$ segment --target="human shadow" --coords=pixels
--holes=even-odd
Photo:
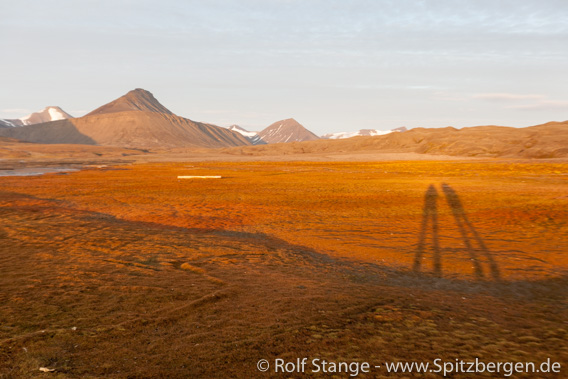
[[[421,272],[422,261],[426,246],[426,240],[429,224],[431,224],[432,236],[432,242],[434,265],[434,274],[439,276],[442,274],[440,248],[439,244],[437,198],[439,197],[438,192],[434,186],[430,185],[425,193],[423,215],[417,250],[415,256],[413,266],[413,271],[417,272]]]
[[[499,269],[484,241],[479,234],[467,216],[461,201],[455,190],[447,184],[443,183],[442,190],[445,196],[466,249],[473,265],[474,275],[479,279],[483,279],[485,275],[482,263],[479,258],[481,255],[485,257],[489,266],[489,272],[493,280],[500,281],[501,277]],[[422,272],[422,262],[427,246],[427,237],[431,230],[431,238],[433,257],[433,274],[436,276],[442,276],[442,263],[441,248],[439,240],[438,209],[437,203],[439,195],[434,185],[430,185],[425,193],[421,227],[419,237],[418,244],[413,263],[413,271],[417,273]]]
[[[459,230],[468,253],[472,261],[476,277],[483,278],[485,274],[479,258],[478,252],[482,254],[487,260],[491,277],[496,281],[500,281],[501,277],[499,269],[484,241],[481,237],[468,218],[461,201],[455,190],[447,184],[443,183],[442,188],[448,204],[451,209],[453,215],[457,226]],[[477,247],[473,247],[476,243]]]

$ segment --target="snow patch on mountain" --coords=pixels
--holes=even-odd
[[[249,131],[237,125],[232,125],[227,128],[228,129],[238,133],[242,135],[246,138],[254,145],[265,144],[265,143],[259,135],[258,132],[250,131]]]
[[[330,133],[322,136],[321,138],[326,139],[343,139],[361,136],[373,136],[389,134],[389,133],[407,131],[406,127],[401,127],[394,129],[386,131],[372,129],[363,129],[353,132],[342,132]]]
[[[21,118],[15,119],[0,119],[0,127],[17,127],[36,124],[47,122],[60,120],[72,118],[72,116],[63,111],[61,108],[53,106],[48,106],[41,111],[32,113],[28,115]]]
[[[253,131],[248,131],[241,127],[237,125],[232,125],[227,129],[237,132],[246,137],[253,137],[257,135],[258,135],[258,133]]]
[[[51,121],[61,120],[66,119],[66,116],[60,111],[56,108],[52,107],[49,107],[45,109],[47,109],[51,118]]]

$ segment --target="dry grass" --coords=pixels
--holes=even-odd
[[[0,377],[34,377],[41,366],[57,369],[53,377],[257,377],[257,359],[309,357],[366,361],[455,359],[516,360],[567,362],[566,253],[568,249],[568,188],[566,164],[409,162],[379,163],[255,163],[140,164],[119,170],[87,170],[71,174],[21,178],[2,178],[0,185]],[[177,181],[177,175],[223,175],[216,181]]]

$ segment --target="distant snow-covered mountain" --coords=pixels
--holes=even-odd
[[[388,134],[394,132],[400,132],[408,130],[406,127],[400,127],[391,130],[385,131],[378,130],[374,129],[362,129],[358,131],[352,132],[344,132],[330,133],[322,136],[321,139],[342,139],[355,137],[360,136],[374,136]]]
[[[266,143],[266,142],[262,140],[262,139],[257,132],[252,131],[248,131],[245,129],[237,125],[232,125],[228,127],[228,129],[239,133],[249,140],[253,145],[267,144]]]
[[[41,111],[32,113],[24,117],[17,119],[0,119],[0,127],[17,127],[21,126],[37,124],[47,122],[67,119],[74,118],[57,106],[48,106]]]

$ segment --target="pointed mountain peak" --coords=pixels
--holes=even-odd
[[[261,138],[268,143],[297,142],[313,140],[319,139],[319,137],[307,129],[293,118],[289,118],[274,123],[269,126],[259,133]]]
[[[72,116],[59,107],[57,106],[49,106],[45,108],[43,112],[47,112],[50,116],[50,119],[53,121],[73,118],[73,116]]]
[[[34,112],[28,115],[18,119],[12,119],[0,120],[0,127],[14,127],[37,124],[47,122],[60,120],[73,118],[74,117],[64,111],[58,106],[49,106],[38,112]]]
[[[42,110],[38,112],[31,113],[31,114],[20,119],[24,122],[29,120],[31,124],[32,123],[36,123],[66,119],[73,118],[72,116],[67,113],[57,106],[47,106]]]
[[[159,102],[150,92],[140,88],[130,91],[125,95],[111,102],[100,107],[86,115],[87,116],[129,111],[138,111],[159,113],[171,115],[174,114],[161,104]]]

